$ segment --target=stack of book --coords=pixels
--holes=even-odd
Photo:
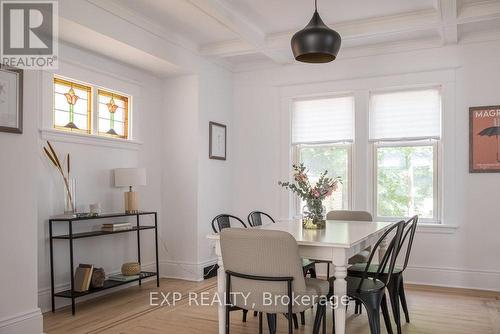
[[[112,275],[108,277],[109,280],[122,282],[126,282],[138,279],[139,277],[139,275],[132,275],[128,276],[121,274],[115,274],[117,275]]]
[[[79,292],[83,292],[88,291],[90,286],[93,270],[93,265],[89,264],[80,264],[76,269],[75,273],[74,284],[74,291]]]
[[[102,224],[101,230],[103,231],[110,232],[114,232],[119,231],[128,230],[132,229],[132,224],[128,222],[119,222],[115,223],[108,223]]]

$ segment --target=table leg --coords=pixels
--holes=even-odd
[[[226,292],[226,280],[222,258],[220,250],[220,244],[217,240],[216,249],[216,253],[218,257],[218,261],[217,263],[219,267],[217,275],[217,291],[219,298],[221,302],[218,307],[218,314],[219,334],[225,334],[225,322],[226,318],[224,301],[226,301],[224,297]]]
[[[346,320],[346,309],[342,302],[347,294],[347,282],[345,279],[347,275],[347,268],[345,264],[341,265],[334,265],[334,277],[336,278],[334,282],[334,300],[338,304],[334,311],[335,319],[335,334],[345,334]]]

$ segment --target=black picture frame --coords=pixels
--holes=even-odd
[[[14,73],[17,77],[16,81],[17,91],[17,95],[16,97],[17,101],[16,105],[17,109],[17,127],[11,127],[0,124],[0,132],[5,132],[9,133],[22,134],[23,132],[23,70],[15,68],[10,67],[0,64],[0,72]]]
[[[217,160],[226,160],[227,156],[227,129],[226,125],[210,121],[209,124],[209,158]],[[223,149],[214,145],[222,145],[221,141],[214,141],[213,138],[216,130],[223,130]],[[223,150],[223,155],[221,154],[221,150]]]

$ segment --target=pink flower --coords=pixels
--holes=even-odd
[[[313,188],[311,191],[311,195],[316,198],[319,198],[321,196],[320,193],[317,188]]]

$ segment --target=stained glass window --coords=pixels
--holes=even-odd
[[[70,131],[76,132],[91,133],[91,105],[92,87],[60,78],[54,78],[54,120],[53,124],[55,128]]]
[[[128,137],[128,126],[129,98],[125,96],[111,92],[99,89],[98,92],[98,134],[127,139]]]

